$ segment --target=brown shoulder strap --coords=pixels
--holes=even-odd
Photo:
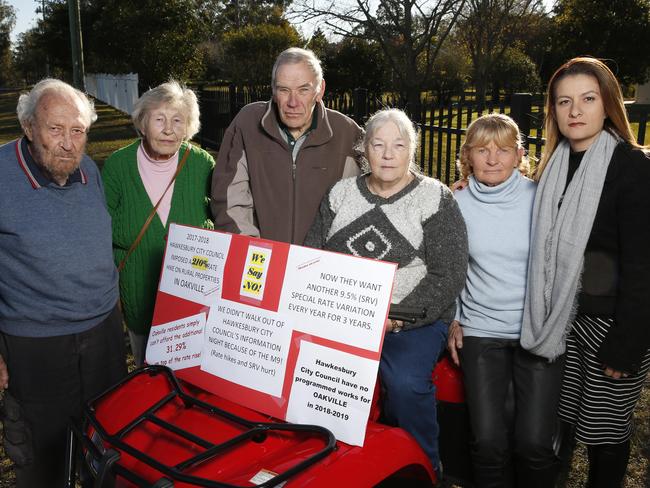
[[[134,241],[131,245],[129,249],[117,268],[118,272],[121,272],[125,265],[127,260],[140,243],[145,233],[153,219],[162,200],[183,167],[190,153],[191,146],[188,142],[186,149],[182,158],[178,165],[174,174],[160,198],[153,208]]]

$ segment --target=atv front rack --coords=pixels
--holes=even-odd
[[[314,425],[251,421],[215,406],[185,392],[170,368],[162,366],[147,366],[137,370],[96,398],[90,401],[84,408],[83,427],[71,426],[68,441],[68,488],[74,488],[75,467],[78,447],[81,447],[86,466],[95,477],[95,488],[113,486],[117,476],[138,487],[172,487],[178,482],[192,486],[216,488],[271,487],[288,480],[327,456],[337,447],[334,435],[326,428]],[[320,438],[319,449],[279,473],[273,472],[266,481],[242,484],[234,484],[188,473],[197,467],[214,462],[246,443],[264,443],[268,436],[297,435]],[[114,428],[111,434],[97,414],[98,405],[105,399],[142,375],[148,375],[152,378],[162,374],[166,378],[169,391],[159,399],[155,398],[150,406],[123,425]],[[216,443],[171,423],[160,413],[165,409],[181,410],[177,415],[183,415],[182,410],[197,409],[219,422],[237,428],[238,434]],[[133,445],[127,438],[137,430],[156,433],[155,438],[177,438],[179,443],[192,446],[191,451],[195,453],[172,465],[166,463]],[[145,479],[137,466],[146,466],[150,475],[153,470],[161,474],[157,480]],[[130,468],[119,462],[125,457],[131,457]],[[215,428],[206,423],[205,428]]]

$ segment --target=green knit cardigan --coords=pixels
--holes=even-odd
[[[214,158],[202,149],[192,146],[187,161],[175,180],[169,216],[165,228],[156,213],[139,245],[129,257],[120,275],[120,293],[125,321],[128,328],[136,334],[148,334],[151,324],[164,251],[167,228],[172,222],[213,229],[209,207],[211,176],[214,165]],[[108,208],[112,218],[112,237],[115,263],[119,264],[136,238],[153,207],[140,176],[137,165],[137,150],[141,142],[137,140],[131,144],[113,153],[106,161],[102,170],[102,175]],[[184,154],[187,143],[180,146],[179,159]]]

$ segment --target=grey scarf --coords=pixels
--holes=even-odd
[[[520,343],[522,347],[539,356],[553,360],[565,352],[565,340],[575,313],[575,303],[583,266],[584,254],[595,217],[610,160],[619,140],[604,129],[595,142],[589,147],[562,198],[567,176],[570,147],[567,140],[562,140],[555,150],[540,180],[534,203],[526,296]]]

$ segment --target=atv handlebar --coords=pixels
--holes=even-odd
[[[400,320],[407,323],[415,323],[419,319],[424,319],[426,316],[426,308],[411,307],[398,305],[399,304],[391,304],[389,309],[388,318],[395,320]]]

